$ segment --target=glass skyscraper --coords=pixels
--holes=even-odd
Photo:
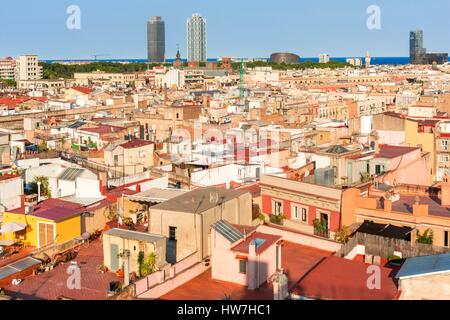
[[[410,64],[443,64],[448,62],[448,53],[439,53],[435,52],[427,53],[427,49],[423,47],[423,30],[410,31]]]
[[[199,14],[193,14],[192,17],[187,20],[187,41],[188,61],[194,61],[203,62],[207,61],[207,25],[206,20]]]
[[[160,16],[154,16],[149,19],[147,26],[148,48],[148,60],[150,63],[161,62],[165,62],[165,24]]]
[[[410,63],[415,64],[419,63],[423,58],[423,57],[426,53],[426,49],[424,48],[423,47],[423,31],[421,30],[417,30],[415,31],[411,31],[410,34]]]

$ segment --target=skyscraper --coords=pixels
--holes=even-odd
[[[448,62],[448,53],[441,53],[433,52],[427,53],[427,49],[423,47],[423,30],[410,31],[410,64],[443,64]]]
[[[199,14],[193,14],[192,17],[187,20],[187,41],[188,61],[197,61],[202,62],[207,61],[207,31],[206,20]]]
[[[423,31],[421,30],[417,30],[415,31],[411,31],[410,34],[410,63],[412,64],[416,64],[420,61],[422,56],[426,54],[426,50],[423,46]]]
[[[147,26],[148,48],[148,62],[152,63],[157,62],[165,62],[165,24],[160,16],[154,16],[149,19]]]

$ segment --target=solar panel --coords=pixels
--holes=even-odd
[[[8,266],[1,268],[0,269],[0,279],[3,279],[18,272],[19,271],[15,269]]]
[[[37,265],[41,263],[40,261],[31,257],[28,257],[21,260],[4,267],[0,268],[0,279],[3,279],[16,273],[20,272],[29,268],[33,266]]]
[[[23,270],[35,265],[40,264],[40,261],[36,259],[29,257],[26,258],[21,260],[17,262],[10,265],[12,267],[16,269]]]
[[[234,228],[223,220],[221,220],[212,225],[212,227],[229,241],[233,243],[243,238],[244,236],[243,234]]]
[[[66,168],[58,177],[58,179],[63,180],[72,181],[76,180],[77,177],[81,175],[84,169],[72,168]]]

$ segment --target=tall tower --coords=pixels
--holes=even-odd
[[[150,63],[165,62],[165,23],[160,16],[154,16],[149,19],[147,26],[148,50],[148,62]]]
[[[367,50],[365,58],[365,66],[366,68],[370,68],[371,64],[371,56],[369,52]]]
[[[411,31],[410,34],[410,63],[413,64],[418,64],[426,53],[426,49],[423,46],[423,31],[421,30],[417,30],[415,31]]]
[[[187,20],[187,43],[188,57],[188,61],[194,61],[203,62],[207,61],[207,24],[206,20],[199,14],[193,14],[192,17]]]

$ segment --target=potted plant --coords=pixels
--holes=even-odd
[[[265,215],[261,213],[257,216],[257,220],[259,220],[260,224],[263,224],[265,221]]]
[[[324,220],[316,219],[313,222],[314,230],[316,235],[323,236],[327,236],[326,234],[328,230],[328,228],[325,221]]]
[[[96,267],[98,268],[96,268],[97,272],[101,273],[102,274],[106,273],[108,270],[108,268],[103,264],[100,265]]]
[[[120,278],[124,278],[124,269],[122,266],[122,268],[116,271],[116,275]]]

